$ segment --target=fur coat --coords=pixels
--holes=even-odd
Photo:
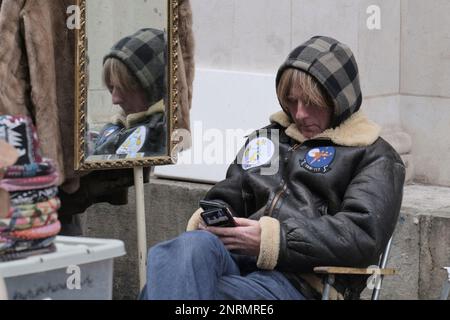
[[[57,161],[60,171],[60,181],[61,189],[68,194],[72,194],[80,190],[80,175],[74,171],[74,54],[75,32],[66,27],[67,7],[74,4],[76,0],[0,0],[0,114],[21,115],[28,115],[32,117],[36,125],[43,155]],[[194,45],[192,29],[192,15],[189,0],[180,0],[179,13],[180,21],[179,32],[180,38],[178,51],[179,55],[179,127],[189,130],[189,114],[192,96],[192,86],[194,75]],[[123,185],[132,184],[132,175],[124,181]],[[100,179],[102,175],[96,175],[96,179]]]

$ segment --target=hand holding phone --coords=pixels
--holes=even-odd
[[[216,227],[236,227],[237,225],[234,219],[230,209],[225,205],[221,203],[215,201],[211,201],[201,200],[200,202],[200,206],[204,211],[201,216],[207,226]]]

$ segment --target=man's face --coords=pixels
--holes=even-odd
[[[301,99],[302,95],[301,89],[297,86],[293,86],[285,100],[285,106],[288,110],[298,129],[305,138],[309,139],[321,133],[331,126],[332,108],[324,106],[309,105],[305,105]]]
[[[119,88],[115,86],[111,86],[109,89],[111,93],[112,97],[112,103],[115,105],[119,105],[124,111],[126,115],[146,111],[149,107],[145,93],[143,90],[122,92]]]

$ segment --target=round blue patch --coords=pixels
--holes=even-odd
[[[310,171],[316,173],[325,173],[331,170],[330,166],[335,159],[336,149],[333,147],[319,147],[310,150],[303,161],[301,162],[301,166]]]

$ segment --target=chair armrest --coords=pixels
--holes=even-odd
[[[369,268],[359,268],[337,267],[315,267],[314,270],[315,273],[324,274],[337,274],[360,275],[371,275],[375,274],[382,275],[395,275],[397,270],[393,269],[389,269]]]

